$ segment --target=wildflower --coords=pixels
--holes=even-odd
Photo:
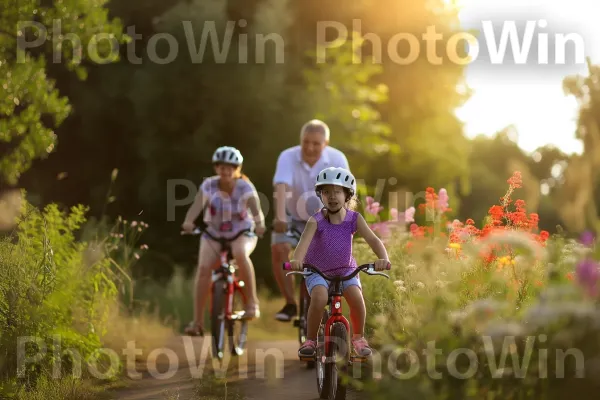
[[[389,225],[385,222],[379,222],[371,225],[370,224],[370,228],[375,232],[378,233],[381,238],[387,238],[391,235],[391,231]]]
[[[390,211],[390,221],[397,222],[399,221],[399,214],[397,209],[395,208],[391,208]]]
[[[595,240],[594,233],[590,231],[586,231],[581,234],[580,239],[580,243],[584,245],[584,246],[591,247],[594,243]]]
[[[568,280],[572,281],[574,280],[574,276],[572,272],[570,272],[565,275],[565,276]]]
[[[445,188],[441,188],[438,194],[438,198],[437,203],[439,209],[443,211],[447,209],[449,205],[448,200],[449,202],[449,197]]]
[[[588,294],[595,295],[597,290],[597,284],[599,276],[598,265],[596,261],[589,259],[584,259],[577,265],[576,270],[577,282],[588,291]]]
[[[404,217],[405,223],[409,223],[414,222],[414,220],[415,208],[411,206],[411,207],[406,210],[404,214]]]
[[[507,181],[509,184],[511,188],[521,188],[522,186],[522,179],[521,172],[519,171],[515,171],[511,177]]]

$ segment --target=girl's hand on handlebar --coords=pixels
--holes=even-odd
[[[255,232],[258,237],[262,238],[266,230],[266,227],[263,225],[257,224],[255,228]]]
[[[296,271],[302,271],[303,269],[303,263],[299,261],[293,260],[290,261],[291,270]]]
[[[374,262],[374,267],[376,271],[381,271],[392,268],[391,267],[391,263],[387,260],[383,259],[379,259]]]
[[[194,229],[195,227],[194,223],[190,222],[184,222],[182,225],[182,227],[183,231],[187,233],[191,233]]]

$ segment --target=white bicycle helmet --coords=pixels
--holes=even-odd
[[[318,175],[316,179],[315,188],[318,196],[319,194],[319,187],[325,185],[336,185],[344,187],[350,190],[350,198],[356,193],[356,182],[355,178],[350,171],[344,168],[334,167],[328,167],[330,168],[323,169]]]
[[[233,147],[227,146],[222,146],[217,149],[213,154],[212,161],[214,163],[222,163],[234,165],[239,167],[243,162],[243,157],[239,150]]]

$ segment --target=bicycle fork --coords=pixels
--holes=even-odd
[[[334,323],[340,322],[344,325],[346,329],[347,335],[350,335],[350,328],[347,319],[343,316],[342,311],[342,297],[338,295],[333,295],[331,302],[331,314],[326,322],[324,331],[325,333],[324,337],[325,355],[329,357],[330,351],[330,347],[332,344],[331,333],[331,329]]]

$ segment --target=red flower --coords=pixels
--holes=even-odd
[[[511,177],[507,181],[509,184],[511,188],[521,188],[522,186],[522,181],[521,172],[519,171],[515,171]]]

